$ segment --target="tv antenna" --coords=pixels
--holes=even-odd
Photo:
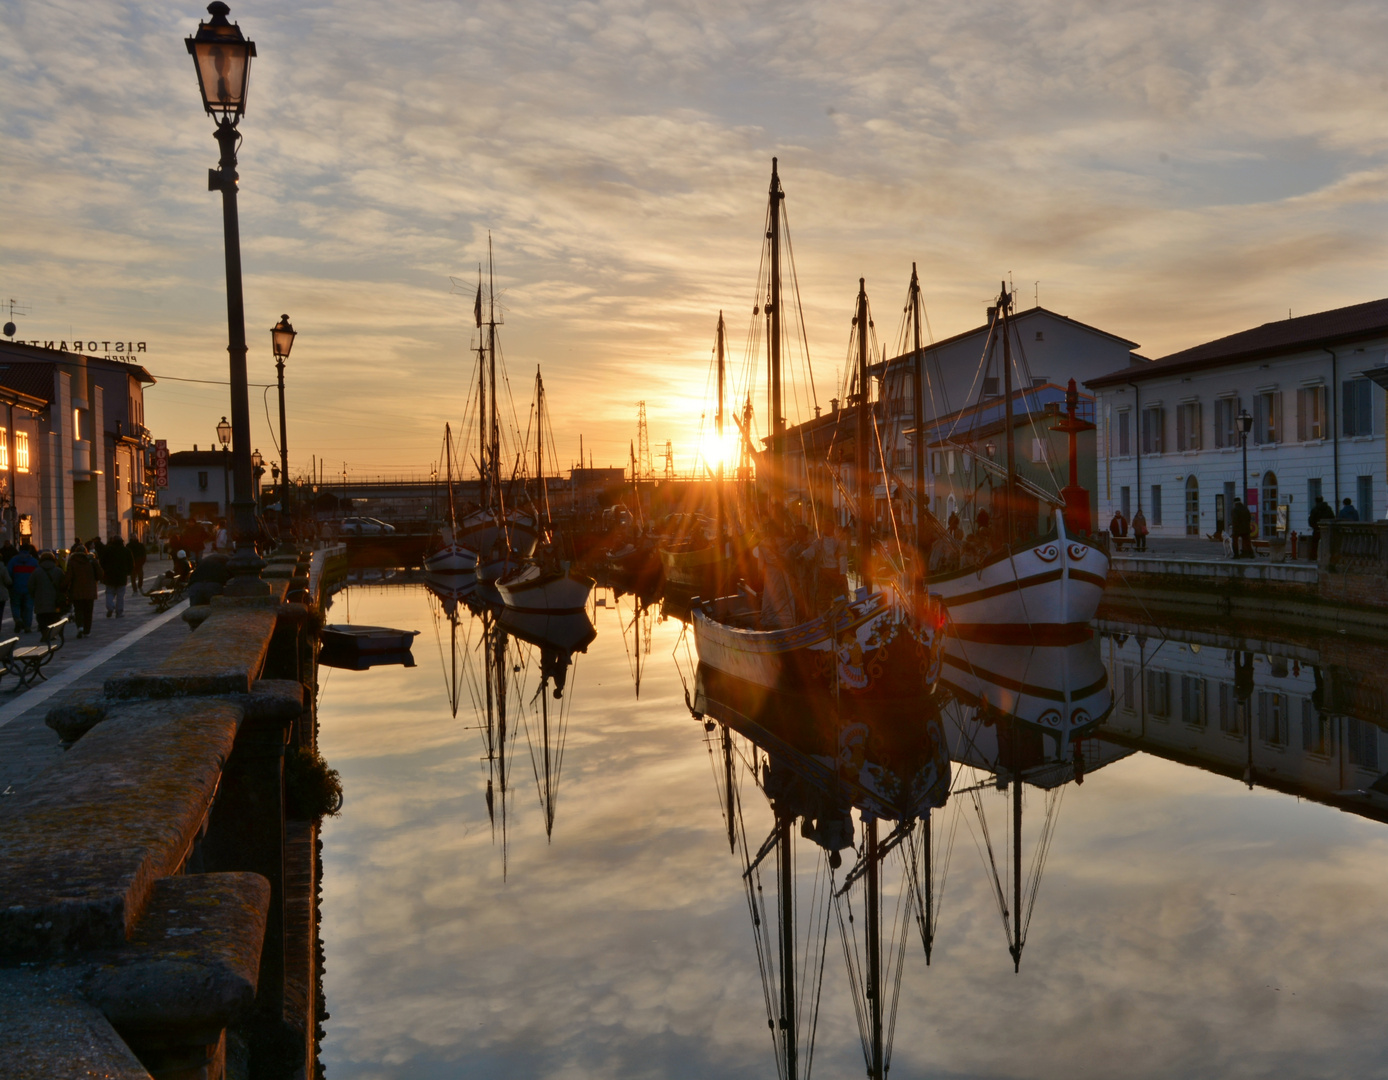
[[[7,338],[13,338],[17,330],[14,320],[15,315],[25,316],[29,314],[28,306],[21,304],[16,300],[12,298],[4,302],[4,306],[8,309],[8,317],[3,327],[3,332]]]

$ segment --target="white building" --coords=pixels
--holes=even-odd
[[[1384,516],[1385,402],[1365,373],[1388,360],[1388,303],[1385,299],[1260,326],[1149,362],[1141,360],[1085,383],[1095,394],[1099,421],[1099,484],[1101,524],[1120,507],[1128,518],[1141,507],[1155,536],[1212,535],[1224,528],[1236,495],[1245,495],[1260,536],[1277,530],[1279,507],[1285,507],[1287,526],[1305,532],[1307,515],[1318,494],[1337,507],[1348,497],[1364,520]],[[1236,418],[1245,409],[1254,417],[1247,448],[1248,474],[1241,485],[1242,455]]]

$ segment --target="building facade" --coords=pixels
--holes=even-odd
[[[30,454],[39,477],[39,501],[31,520],[35,545],[58,548],[68,547],[75,538],[143,535],[155,504],[155,492],[150,484],[152,444],[144,420],[143,388],[155,381],[141,365],[20,343],[0,341],[0,384],[46,404],[39,417]],[[21,455],[17,445],[8,449],[16,462]]]
[[[1259,536],[1308,528],[1306,517],[1318,494],[1337,507],[1348,497],[1363,520],[1385,516],[1385,400],[1367,374],[1388,360],[1388,299],[1260,326],[1149,362],[1138,362],[1086,382],[1095,395],[1099,425],[1099,480],[1102,521],[1121,509],[1129,519],[1140,507],[1154,536],[1218,536],[1227,526],[1236,496],[1247,501]],[[1247,439],[1248,474],[1243,476],[1243,447],[1237,419],[1245,410],[1253,420]]]

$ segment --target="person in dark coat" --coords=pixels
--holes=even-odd
[[[125,595],[132,567],[130,555],[121,537],[117,533],[106,545],[99,558],[103,579],[106,585],[106,617],[123,617],[123,612]]]
[[[1253,558],[1251,542],[1252,519],[1249,509],[1237,496],[1234,501],[1231,517],[1231,535],[1233,539],[1234,547],[1234,558]]]
[[[1361,520],[1358,512],[1349,497],[1345,497],[1341,507],[1337,515],[1337,519],[1342,521],[1357,522]]]
[[[1135,551],[1147,551],[1146,540],[1149,533],[1147,521],[1140,506],[1132,518],[1132,530],[1135,540]]]
[[[1319,527],[1321,522],[1335,519],[1335,513],[1332,507],[1327,503],[1323,497],[1318,495],[1315,502],[1308,516],[1308,521],[1311,531],[1309,557],[1313,562],[1317,559],[1320,536]]]
[[[227,566],[231,557],[226,552],[211,552],[204,555],[194,569],[189,579],[188,592],[190,606],[209,605],[211,596],[220,594],[229,576]]]
[[[64,605],[63,596],[64,575],[58,565],[54,552],[46,549],[39,556],[38,567],[31,575],[29,585],[37,625],[40,629],[57,621],[61,609]]]
[[[10,593],[11,598],[15,633],[27,632],[32,624],[33,605],[29,587],[30,576],[38,567],[38,560],[33,556],[31,545],[25,544],[8,562],[7,569],[11,578]]]
[[[94,604],[98,596],[99,569],[96,562],[83,546],[76,546],[70,554],[64,577],[64,588],[73,605],[78,637],[90,636]]]
[[[134,590],[138,593],[143,593],[144,568],[148,555],[146,547],[137,537],[133,537],[126,546],[132,562],[131,583]]]

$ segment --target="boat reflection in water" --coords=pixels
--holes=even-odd
[[[547,836],[553,833],[568,720],[568,690],[576,652],[585,652],[597,632],[586,612],[559,614],[518,612],[480,599],[472,581],[450,585],[447,575],[425,575],[425,585],[437,603],[435,627],[453,717],[465,700],[471,702],[483,740],[487,772],[485,798],[494,836],[501,838],[503,877],[507,870],[508,813],[513,792],[510,773],[518,733],[524,732]]]
[[[931,813],[948,798],[951,773],[944,728],[934,710],[869,714],[856,708],[847,722],[830,699],[785,695],[700,664],[690,709],[704,721],[710,749],[721,769],[720,790],[730,848],[739,853],[780,1077],[810,1074],[829,926],[836,923],[842,942],[869,1077],[882,1078],[889,1068],[899,981],[912,921],[924,931],[926,891],[921,882],[924,836],[929,833]],[[772,810],[773,826],[764,840],[746,834],[742,788],[750,777]],[[816,855],[809,903],[797,904],[796,831]],[[763,893],[762,866],[774,867],[776,911],[768,917]],[[853,909],[865,914],[865,927],[854,926]],[[845,851],[854,860],[841,879]],[[796,972],[798,957],[804,957],[809,970]],[[798,925],[797,910],[809,912],[804,926]],[[809,1000],[800,1000],[797,992],[807,989]]]
[[[949,699],[941,710],[948,735],[951,759],[973,773],[969,781],[961,774],[954,793],[969,806],[978,823],[976,837],[998,906],[1015,972],[1019,967],[1066,784],[1082,783],[1087,773],[1132,753],[1094,735],[1111,713],[1114,699],[1098,640],[1093,637],[1069,645],[1002,645],[947,639],[941,684]],[[1034,844],[1027,875],[1023,874],[1023,831],[1024,787],[1040,790],[1044,800],[1043,820]],[[1001,793],[1008,803],[1000,829],[989,822],[989,792]],[[1011,859],[998,860],[993,837],[999,836]]]

